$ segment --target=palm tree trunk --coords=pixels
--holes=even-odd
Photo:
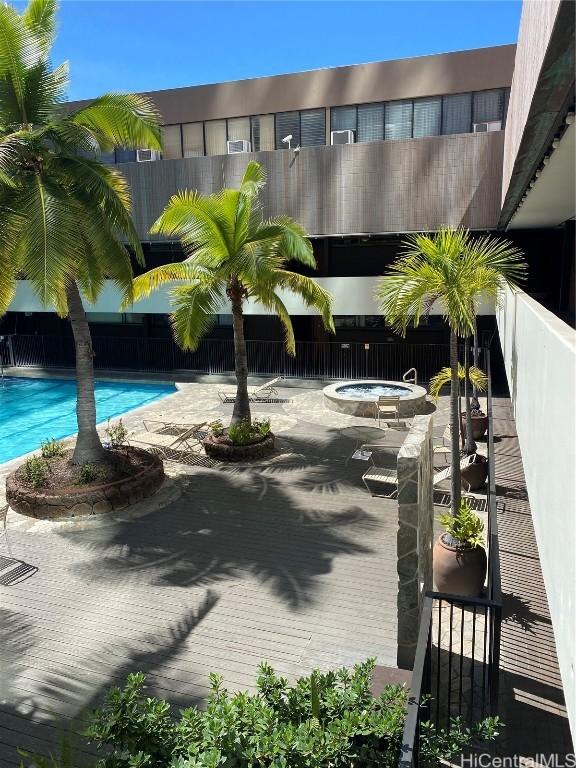
[[[460,508],[461,489],[460,462],[460,454],[458,437],[460,432],[459,393],[460,386],[458,375],[458,342],[456,334],[451,330],[450,337],[451,394],[450,398],[451,420],[451,430],[452,434],[451,447],[451,462],[452,466],[451,477],[451,514],[458,515]]]
[[[99,462],[106,458],[106,453],[102,445],[96,429],[96,408],[94,390],[94,378],[93,351],[90,330],[78,288],[75,282],[71,282],[67,289],[68,315],[72,328],[75,344],[77,391],[77,402],[76,406],[78,433],[72,458],[72,462],[80,465]]]
[[[464,388],[465,407],[466,417],[466,428],[465,451],[468,455],[475,453],[477,446],[473,437],[472,412],[470,396],[470,366],[469,343],[469,337],[466,336],[464,350],[464,365],[465,369]]]
[[[247,384],[248,372],[246,346],[244,334],[244,322],[241,287],[237,284],[230,291],[232,308],[234,339],[235,371],[237,383],[237,388],[231,423],[235,424],[243,420],[251,421],[251,415]]]

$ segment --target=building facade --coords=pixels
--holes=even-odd
[[[187,187],[205,194],[238,184],[248,160],[257,160],[266,168],[269,180],[263,196],[265,215],[287,214],[298,220],[311,236],[318,263],[317,278],[333,295],[338,341],[396,341],[379,313],[374,297],[375,282],[398,252],[405,232],[432,231],[446,224],[483,232],[496,229],[500,214],[505,128],[516,46],[483,49],[148,93],[162,115],[163,154],[117,150],[104,159],[121,167],[132,188],[135,222],[144,246],[148,267],[183,258],[179,244],[150,234],[148,230],[174,192]],[[131,312],[119,313],[119,297],[109,285],[96,305],[87,307],[95,335],[169,337],[167,292],[135,305]],[[67,323],[43,308],[23,282],[2,327],[3,333],[68,335]],[[246,334],[251,339],[281,339],[281,327],[258,306],[247,306]],[[328,338],[304,305],[287,299],[299,340],[316,340]],[[445,341],[441,318],[432,316],[410,338],[425,342]],[[224,306],[212,336],[231,337],[230,318]],[[486,328],[493,326],[493,307],[484,307]]]

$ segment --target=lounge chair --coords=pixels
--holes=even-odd
[[[400,401],[400,396],[380,396],[376,402],[376,416],[378,420],[378,427],[380,424],[381,416],[389,415],[394,417],[397,423],[399,423],[400,411],[399,405]]]
[[[397,485],[398,481],[396,469],[380,467],[373,464],[362,476],[362,480],[368,491],[374,496],[384,495],[389,497],[397,492]],[[448,479],[451,474],[452,467],[450,465],[439,472],[434,474],[432,482],[434,491],[441,490],[436,488],[440,483]],[[375,493],[370,487],[368,483],[379,484],[389,486],[394,486],[391,494],[385,494]],[[442,500],[435,502],[441,505],[449,506],[450,493],[442,491],[440,495]],[[474,456],[467,456],[460,460],[460,472],[464,469],[474,460]],[[463,485],[467,485],[466,480],[462,478]]]
[[[186,464],[191,463],[197,463],[203,449],[202,441],[208,430],[201,431],[207,422],[186,426],[165,422],[146,421],[144,431],[131,435],[129,439],[131,443],[135,443],[144,446],[150,451],[159,455],[162,459]],[[156,425],[164,425],[157,432],[149,428]],[[211,464],[206,456],[204,461],[199,463]]]
[[[268,382],[257,387],[253,388],[249,391],[248,395],[250,402],[274,402],[278,401],[278,393],[274,385],[281,381],[283,377],[276,377]],[[236,399],[236,393],[220,391],[218,394],[222,403],[234,403]]]

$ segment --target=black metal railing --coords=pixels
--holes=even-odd
[[[298,341],[296,345],[296,356],[289,356],[282,341],[247,340],[248,369],[251,375],[280,376],[288,378],[321,378],[338,380],[372,378],[400,379],[407,370],[413,367],[417,368],[419,380],[427,381],[443,367],[449,364],[449,346],[444,344],[417,344],[400,341],[380,343]],[[94,336],[93,341],[95,368],[99,370],[127,370],[150,373],[190,372],[209,374],[225,374],[234,372],[234,352],[232,339],[206,339],[201,341],[196,352],[183,351],[170,339],[111,337]],[[24,335],[16,334],[5,337],[5,342],[0,345],[0,353],[5,355],[7,364],[22,367],[57,368],[73,368],[75,363],[74,342],[70,336]]]
[[[423,601],[411,688],[408,703],[399,768],[416,768],[420,763],[420,740],[423,723],[429,723],[434,730],[450,730],[452,718],[459,717],[469,724],[498,713],[498,704],[502,603],[496,499],[493,410],[489,349],[484,349],[484,364],[488,378],[487,403],[488,429],[487,441],[488,455],[487,508],[487,576],[485,596],[478,598],[461,597],[437,592],[427,592]]]

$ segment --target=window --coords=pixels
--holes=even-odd
[[[144,320],[144,315],[141,313],[113,313],[87,312],[86,317],[89,323],[94,324],[143,324]]]
[[[251,136],[252,148],[254,152],[273,150],[275,149],[275,139],[274,118],[274,114],[262,115],[251,117]]]
[[[343,107],[336,107],[331,109],[331,131],[350,130],[356,132],[357,126],[357,110],[356,106],[345,106]]]
[[[205,131],[206,149],[206,155],[223,155],[227,154],[227,148],[226,144],[227,138],[227,134],[226,119],[215,120],[204,122]]]
[[[120,148],[116,148],[115,153],[116,163],[136,162],[136,150]]]
[[[183,152],[185,158],[191,157],[204,156],[204,131],[202,122],[182,124]]]
[[[358,106],[357,111],[357,133],[356,140],[359,142],[368,142],[384,139],[384,104],[366,104]]]
[[[413,105],[412,101],[398,101],[385,104],[385,139],[404,139],[411,138],[412,134],[412,121]]]
[[[165,159],[177,159],[182,157],[182,143],[181,126],[178,125],[161,126],[162,146],[162,157]]]
[[[504,106],[504,90],[497,90],[478,92],[474,94],[473,103],[473,123],[478,123],[503,120]]]
[[[300,130],[300,114],[297,110],[290,112],[276,113],[276,149],[283,149],[288,147],[288,143],[283,143],[282,139],[289,135],[292,135],[291,146],[295,147],[301,143]]]
[[[241,140],[250,141],[250,121],[249,117],[242,117],[240,118],[232,118],[227,120],[227,134],[228,140]]]
[[[467,133],[471,132],[472,100],[472,93],[443,96],[442,109],[442,134],[452,134]]]
[[[325,109],[313,109],[300,112],[300,122],[301,144],[302,147],[324,145],[326,141]]]
[[[439,135],[441,130],[441,97],[435,97],[433,98],[427,98],[414,101],[413,130],[413,137],[416,138]]]

